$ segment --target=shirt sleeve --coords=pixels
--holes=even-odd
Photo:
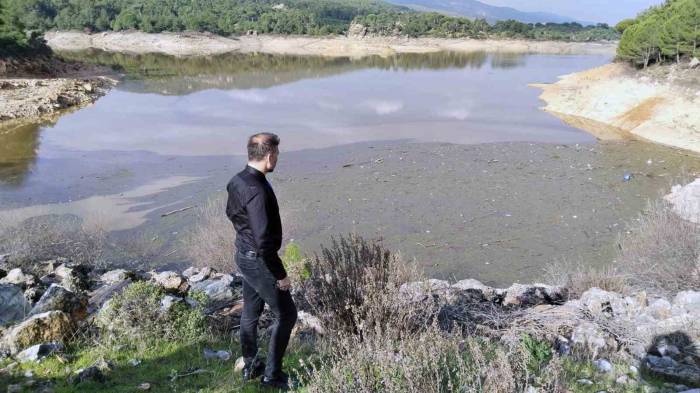
[[[278,255],[272,239],[270,235],[270,226],[265,195],[263,191],[257,191],[253,197],[247,203],[246,208],[254,240],[258,248],[258,252],[270,271],[277,280],[283,280],[287,275],[281,260]]]

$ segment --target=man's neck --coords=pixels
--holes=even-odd
[[[247,165],[257,170],[263,174],[264,175],[266,175],[267,171],[266,172],[264,163],[260,162],[248,162],[248,164]]]

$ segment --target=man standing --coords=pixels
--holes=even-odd
[[[282,360],[288,344],[291,332],[297,318],[297,310],[290,293],[291,284],[278,253],[282,242],[282,230],[278,204],[273,189],[266,179],[266,174],[272,172],[276,165],[279,152],[278,146],[280,141],[277,135],[269,133],[260,133],[250,137],[247,145],[248,161],[247,167],[231,179],[227,186],[228,198],[226,212],[236,231],[236,250],[235,260],[240,273],[243,277],[243,291],[244,307],[240,324],[240,338],[245,365],[243,372],[243,380],[251,380],[263,374],[262,385],[284,389],[288,386],[288,377],[282,370]],[[257,324],[266,302],[275,317],[267,358],[267,366],[258,357]]]

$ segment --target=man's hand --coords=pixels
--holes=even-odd
[[[277,286],[280,290],[285,291],[287,291],[291,289],[291,281],[288,277],[285,278],[277,281]]]

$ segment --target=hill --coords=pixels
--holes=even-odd
[[[421,11],[434,11],[456,16],[464,16],[477,19],[485,19],[489,22],[494,22],[502,20],[516,20],[525,23],[556,23],[579,22],[572,18],[551,13],[543,12],[525,12],[509,7],[494,6],[486,4],[476,0],[462,0],[458,1],[444,0],[387,0],[391,3],[404,6]],[[591,24],[587,22],[583,24]]]

